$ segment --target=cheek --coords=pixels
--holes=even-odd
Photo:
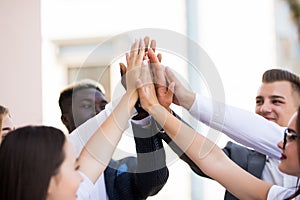
[[[71,191],[76,193],[80,184],[81,180],[81,178],[80,174],[76,171],[72,171],[68,176],[67,180],[66,180],[70,190]]]
[[[287,162],[288,160],[287,165],[288,167],[291,171],[293,175],[297,175],[297,177],[300,173],[300,169],[298,153],[297,147],[296,143],[289,143],[291,144],[287,144],[285,154],[286,152],[287,158],[288,156]]]
[[[76,195],[77,191],[81,181],[79,173],[77,171],[73,171],[69,170],[71,171],[66,172],[62,178],[60,184],[60,188],[63,188],[63,192],[62,193],[67,196],[72,196],[72,197]]]

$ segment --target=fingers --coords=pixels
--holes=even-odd
[[[161,64],[162,59],[162,55],[159,53],[158,52],[157,57],[158,59]]]
[[[136,59],[136,55],[137,57],[139,50],[138,52],[139,42],[138,40],[134,40],[136,41],[132,44],[129,58],[129,62],[132,61],[134,61]],[[132,64],[131,62],[130,64]]]
[[[127,65],[127,72],[137,67],[140,67],[144,56],[145,54],[145,45],[143,40],[141,39],[139,40],[135,40],[131,47],[131,51],[129,55],[126,55]]]
[[[150,48],[155,52],[156,48],[156,40],[151,40]]]
[[[150,48],[148,51],[148,56],[150,60],[151,63],[160,63],[158,57],[156,56],[154,51]]]
[[[151,65],[151,69],[153,73],[154,81],[154,82],[156,85],[156,87],[165,87],[166,85],[166,81],[164,72],[164,68],[160,63],[158,57],[157,57],[152,49],[149,49],[148,54],[150,61]]]
[[[175,83],[173,82],[171,82],[168,87],[168,90],[166,96],[167,99],[172,99],[174,94],[175,87]]]
[[[123,63],[119,63],[120,69],[121,79],[121,83],[125,89],[127,88],[126,85],[126,72],[127,68],[126,67]]]
[[[174,74],[169,67],[166,67],[165,70],[165,72],[168,83],[175,82],[177,82],[177,79]]]
[[[142,66],[141,71],[140,78],[143,83],[143,84],[147,84],[152,83],[152,79],[151,74],[148,63],[146,60],[144,60]]]
[[[147,35],[144,39],[145,46],[145,50],[147,53],[149,44],[150,39]]]
[[[129,55],[130,54],[126,53],[126,59],[127,67],[129,64]]]
[[[142,63],[145,53],[145,44],[143,40],[141,39],[139,42],[139,50],[138,54],[137,63],[138,64]]]
[[[158,103],[157,97],[155,91],[155,89],[153,85],[150,71],[149,66],[147,61],[143,61],[143,63],[141,69],[141,73],[139,79],[138,78],[136,82],[136,86],[139,96],[140,102],[143,108],[148,112],[151,108],[153,105],[157,105]]]

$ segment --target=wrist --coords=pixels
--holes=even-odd
[[[190,93],[187,93],[186,98],[185,97],[186,101],[185,100],[182,106],[186,109],[189,110],[193,104],[195,100],[196,96],[196,94],[192,92],[188,92]]]
[[[145,118],[149,116],[148,112],[142,108],[142,107],[139,100],[136,100],[138,101],[134,104],[136,105],[134,106],[137,112],[137,116],[136,114],[132,119],[135,120],[140,120]]]
[[[148,113],[155,118],[155,119],[161,115],[164,115],[165,112],[168,113],[170,112],[165,108],[159,104],[155,104],[153,105],[147,109]]]
[[[126,91],[126,94],[125,92],[124,97],[128,99],[128,102],[130,106],[131,107],[133,108],[138,99],[138,94],[136,90],[135,91],[131,91],[130,93],[130,91]]]

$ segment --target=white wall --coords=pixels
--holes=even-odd
[[[1,71],[0,86],[0,104],[7,106],[10,110],[16,126],[22,126],[28,124],[42,124],[42,93],[41,70],[41,41],[40,18],[40,0],[34,0],[22,1],[18,0],[0,0],[0,67]]]

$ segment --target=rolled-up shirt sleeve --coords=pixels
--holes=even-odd
[[[284,128],[273,122],[269,121],[262,117],[256,114],[242,109],[227,105],[221,102],[214,101],[208,98],[198,94],[196,94],[195,100],[192,106],[189,111],[193,117],[214,129],[215,129],[224,133],[229,137],[238,142],[248,147],[252,148],[261,153],[278,159],[281,157],[281,150],[277,146],[278,142],[282,140]]]

